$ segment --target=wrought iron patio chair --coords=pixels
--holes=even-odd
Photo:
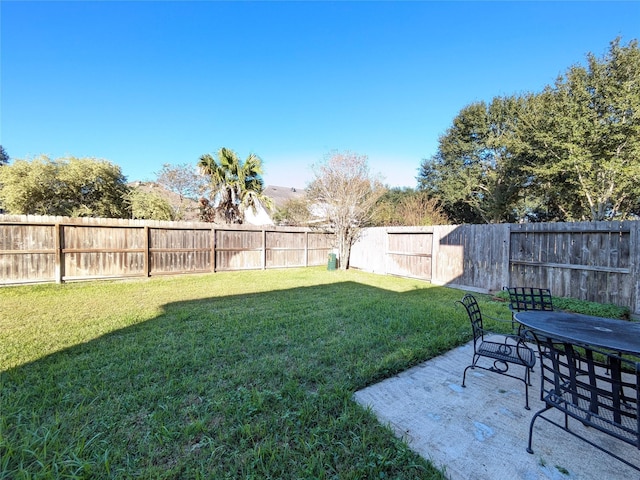
[[[531,343],[535,342],[530,333],[522,329],[522,327],[515,318],[515,314],[522,311],[551,311],[555,310],[550,289],[535,287],[503,287],[508,292],[510,301],[509,305],[512,315],[512,328],[527,341]]]
[[[528,391],[531,380],[530,373],[536,361],[534,351],[525,342],[521,336],[508,334],[498,334],[485,330],[482,313],[475,297],[470,294],[466,294],[459,303],[465,308],[471,323],[473,334],[473,345],[474,351],[472,363],[464,369],[462,386],[465,387],[467,370],[478,368],[508,376],[524,382],[525,386],[525,408],[529,411]],[[524,367],[524,374],[520,377],[508,372],[511,364]],[[483,358],[493,362],[489,367],[479,363]]]
[[[512,327],[516,330],[516,321],[514,316],[517,312],[534,310],[543,311],[553,311],[554,309],[550,290],[545,288],[529,287],[503,287],[507,290],[510,299],[509,308],[512,313]],[[520,334],[520,327],[518,324],[518,331]]]
[[[587,429],[580,432],[570,427],[570,418],[640,449],[640,359],[607,350],[585,345],[574,345],[567,342],[537,336],[534,332],[541,358],[541,398],[546,405],[531,418],[527,451],[533,454],[532,443],[535,422],[539,418],[543,419],[639,471],[640,466],[619,455],[612,444],[594,441]],[[564,413],[564,422],[560,421],[554,416],[547,417],[544,413],[553,408]]]

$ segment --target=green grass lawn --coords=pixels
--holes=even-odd
[[[454,304],[463,292],[408,279],[349,271],[312,268],[222,273],[143,280],[12,287],[0,289],[0,479],[70,478],[240,479],[388,479],[444,478],[442,473],[414,454],[370,413],[351,400],[356,390],[446,351],[470,339],[468,319]],[[480,296],[487,313],[509,318],[507,306]]]

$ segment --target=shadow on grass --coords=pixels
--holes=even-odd
[[[400,293],[353,282],[347,282],[262,293],[204,299],[166,304],[164,313],[152,320],[120,330],[1,373],[2,409],[0,440],[0,478],[412,478],[444,478],[441,473],[411,452],[369,413],[350,400],[354,391],[441,353],[469,339],[467,320],[454,305],[461,292],[433,286]]]

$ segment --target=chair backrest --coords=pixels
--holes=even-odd
[[[561,341],[548,338],[537,339],[541,360],[542,398],[548,406],[554,406],[566,414],[581,421],[584,425],[594,428],[640,448],[640,365],[635,358],[585,345],[574,345]]]
[[[513,311],[524,311],[535,310],[550,311],[554,310],[550,289],[531,287],[508,287],[505,289],[509,292],[510,302],[509,308]]]
[[[458,303],[462,304],[465,308],[469,317],[472,327],[474,339],[482,338],[483,332],[483,321],[481,311],[476,299],[472,294],[466,294]]]

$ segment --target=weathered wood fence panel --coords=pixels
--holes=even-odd
[[[422,279],[430,281],[432,277],[432,267],[433,233],[426,231],[419,232],[413,231],[389,231],[388,236],[387,258],[389,274],[404,276]]]
[[[212,260],[211,253],[211,229],[179,228],[172,229],[168,228],[148,228],[149,260],[149,275],[207,272],[212,270],[211,265]]]
[[[391,228],[379,227],[365,228],[361,231],[358,239],[352,248],[350,259],[350,266],[356,268],[379,274],[386,274],[392,269],[388,267],[388,260],[387,256],[388,244],[388,232],[393,230]]]
[[[307,265],[307,232],[302,232],[289,234],[281,232],[266,232],[265,240],[266,246],[266,264],[267,268],[301,267]]]
[[[333,243],[333,233],[291,228],[258,229],[244,226],[231,227],[195,222],[166,222],[80,218],[17,216],[0,215],[0,285],[122,277],[139,277],[170,274],[325,265]]]
[[[310,266],[327,264],[328,256],[334,248],[334,235],[328,235],[324,232],[310,231],[307,234],[307,265]]]
[[[501,289],[506,283],[504,266],[508,258],[508,244],[505,238],[509,226],[503,224],[499,225],[490,225],[434,226],[434,245],[436,261],[436,271],[432,279],[434,283],[443,284],[476,290],[492,291]]]
[[[533,286],[551,289],[553,295],[627,306],[636,315],[640,314],[640,222],[586,222],[574,223],[437,226],[420,229],[405,227],[367,229],[353,247],[350,265],[355,268],[381,273],[423,278],[415,274],[425,257],[422,250],[431,243],[431,282],[481,292],[497,291],[506,286]],[[376,253],[384,259],[374,260]]]
[[[216,230],[215,251],[216,249],[216,271],[231,270],[261,269],[265,268],[263,258],[263,235],[261,231],[223,230]]]
[[[637,267],[638,255],[637,249],[632,249],[633,235],[637,238],[638,226],[637,222],[604,222],[594,223],[585,223],[530,225],[513,225],[510,232],[511,249],[509,278],[513,284],[539,286],[550,289],[556,295],[614,304],[625,305],[630,298],[634,298],[637,282],[632,281],[633,273]]]
[[[54,281],[56,277],[56,259],[58,248],[56,243],[57,237],[54,225],[37,225],[11,224],[3,226],[0,238],[0,252],[4,252],[0,257],[0,276],[5,283],[22,283],[26,281]]]
[[[139,228],[86,226],[87,225],[61,225],[61,250],[64,260],[61,277],[63,281],[96,278],[142,276],[144,272],[145,239],[143,235],[144,231]]]

